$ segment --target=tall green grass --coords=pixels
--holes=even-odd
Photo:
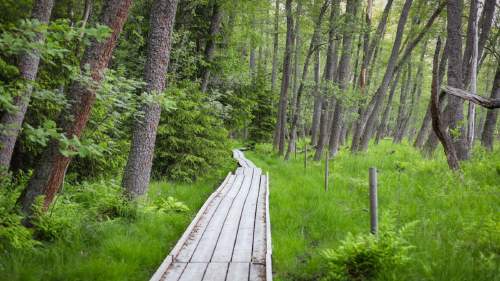
[[[206,199],[220,183],[226,174],[233,167],[224,167],[208,176],[191,184],[163,182],[155,182],[150,187],[148,199],[140,203],[136,210],[107,217],[111,212],[98,207],[103,201],[102,197],[107,196],[113,200],[113,192],[121,192],[115,182],[115,191],[110,190],[105,186],[113,182],[105,181],[94,184],[85,184],[78,186],[69,186],[58,200],[51,217],[67,229],[57,233],[52,241],[44,241],[38,246],[32,249],[17,250],[13,249],[0,253],[0,280],[65,280],[148,280],[180,237]],[[185,204],[191,210],[187,212],[161,212],[146,210],[153,205],[152,201],[170,196]]]
[[[381,225],[399,228],[410,222],[418,222],[405,239],[415,247],[410,253],[411,260],[405,267],[382,274],[384,280],[500,280],[500,149],[491,154],[476,148],[473,160],[463,163],[463,179],[449,171],[443,155],[439,154],[433,159],[426,159],[408,144],[393,145],[388,139],[375,146],[370,146],[369,152],[352,155],[345,147],[330,163],[329,192],[324,192],[324,163],[309,162],[305,170],[303,153],[287,162],[274,156],[270,145],[258,145],[255,151],[250,151],[245,154],[260,167],[270,172],[270,204],[273,244],[273,268],[276,280],[317,280],[324,275],[326,268],[324,259],[321,254],[324,249],[335,249],[349,232],[356,234],[369,233],[368,168],[374,166],[379,170],[379,209]]]

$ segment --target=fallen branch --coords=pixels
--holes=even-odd
[[[500,108],[500,99],[493,99],[487,98],[456,88],[448,86],[444,86],[441,90],[446,93],[463,99],[469,101],[478,105],[489,109],[493,109]]]

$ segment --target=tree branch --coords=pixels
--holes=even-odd
[[[468,92],[461,89],[455,88],[450,86],[446,86],[441,88],[441,91],[446,93],[463,99],[474,103],[480,106],[490,109],[500,108],[500,99],[496,99],[486,98],[473,93]]]

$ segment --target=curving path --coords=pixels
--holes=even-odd
[[[233,150],[233,157],[238,161],[239,166],[234,174],[229,174],[218,189],[209,197],[176,245],[165,259],[151,279],[151,281],[163,280],[168,281],[225,281],[243,281],[272,280],[271,257],[271,240],[269,210],[269,186],[268,177],[238,150]]]

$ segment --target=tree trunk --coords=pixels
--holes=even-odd
[[[480,32],[478,44],[478,63],[480,63],[481,59],[489,34],[491,30],[496,7],[496,0],[485,0],[483,10],[479,22],[479,32]]]
[[[111,34],[106,40],[99,42],[94,39],[86,50],[81,63],[82,71],[87,67],[89,67],[92,80],[95,81],[91,85],[77,81],[73,81],[69,88],[68,99],[70,104],[68,108],[63,111],[60,117],[59,125],[68,139],[79,138],[83,131],[89,118],[90,111],[95,101],[95,95],[98,88],[103,77],[103,72],[107,67],[122,28],[127,18],[129,8],[133,0],[108,0],[104,2],[100,19],[100,24],[108,26],[111,30]],[[49,144],[46,150],[44,151],[32,177],[18,200],[21,205],[24,212],[31,213],[31,207],[36,197],[40,195],[45,195],[43,206],[45,211],[49,207],[60,187],[63,181],[66,170],[71,160],[72,159],[61,154],[59,150],[59,143],[53,139]]]
[[[359,4],[359,0],[348,0],[346,6],[346,19],[342,42],[342,54],[340,60],[338,71],[337,83],[339,86],[339,92],[346,92],[350,76],[350,71],[352,39],[352,30],[354,30],[355,20],[357,11],[357,7]],[[342,99],[341,97],[337,99],[335,107],[334,115],[331,130],[331,134],[329,142],[329,155],[332,156],[336,155],[339,145],[339,138],[344,120],[344,108]]]
[[[469,24],[468,37],[472,37],[470,44],[471,53],[470,58],[468,63],[464,63],[465,67],[465,71],[467,80],[470,84],[470,88],[471,92],[476,93],[477,91],[477,75],[478,53],[478,24],[477,20],[478,4],[478,0],[472,0],[469,18]],[[469,102],[468,106],[468,110],[467,141],[469,152],[472,148],[475,136],[475,124],[476,114],[475,103]]]
[[[286,6],[287,28],[286,41],[285,52],[283,62],[283,72],[282,79],[279,105],[277,122],[275,132],[275,139],[274,143],[278,146],[279,155],[284,155],[285,149],[285,141],[287,121],[287,112],[288,94],[291,70],[291,65],[290,65],[293,47],[293,28],[292,5],[292,0],[286,0]]]
[[[279,5],[280,1],[279,0],[275,0],[275,11],[274,24],[273,45],[273,54],[272,63],[271,84],[271,93],[274,93],[275,86],[276,82],[277,70],[278,50],[279,38]]]
[[[211,65],[213,58],[215,54],[216,40],[219,33],[223,14],[220,5],[216,0],[213,5],[212,13],[209,32],[208,34],[208,38],[206,42],[205,51],[205,61],[207,65],[203,70],[202,75],[201,91],[206,93],[208,86],[210,77],[211,69]]]
[[[20,55],[18,66],[21,79],[27,82],[26,88],[23,93],[13,98],[13,105],[17,108],[10,112],[6,112],[1,116],[0,123],[5,129],[0,131],[0,176],[3,170],[8,170],[17,138],[21,129],[24,118],[31,98],[33,87],[31,82],[36,80],[40,58],[39,52],[35,50],[31,53],[24,53]],[[34,0],[31,16],[32,19],[37,20],[42,24],[48,24],[54,3],[54,0]],[[34,39],[36,43],[41,44],[46,40],[42,33],[37,33]]]
[[[322,20],[327,9],[329,4],[330,0],[326,0],[321,8],[315,27],[305,59],[301,78],[296,95],[296,98],[294,106],[293,113],[291,129],[291,136],[289,142],[288,148],[285,156],[285,160],[289,159],[291,153],[294,151],[296,143],[297,135],[297,129],[299,120],[299,116],[301,109],[301,98],[304,88],[308,72],[310,60],[313,54],[316,50],[318,46],[319,38],[321,30],[321,26]]]
[[[392,106],[392,102],[395,92],[398,83],[401,75],[401,71],[399,71],[396,75],[396,76],[392,83],[389,96],[383,115],[382,119],[379,126],[378,127],[376,136],[375,143],[379,143],[380,140],[384,138],[386,133],[389,119]]]
[[[396,123],[393,134],[393,143],[400,143],[401,139],[400,136],[404,121],[404,118],[406,114],[407,101],[407,97],[409,89],[411,82],[411,73],[412,67],[411,60],[408,64],[408,66],[405,77],[407,79],[403,79],[403,86],[401,87],[400,98]]]
[[[455,171],[460,169],[459,162],[450,136],[446,130],[444,125],[440,117],[441,111],[440,113],[439,98],[438,99],[439,91],[439,68],[438,66],[439,54],[441,47],[441,43],[440,38],[438,38],[435,50],[433,61],[432,79],[431,102],[432,125],[436,135],[442,143],[447,159],[450,169],[455,170]],[[454,41],[450,41],[449,40],[450,44]]]
[[[314,99],[313,112],[311,128],[311,145],[313,146],[317,145],[318,139],[319,127],[321,112],[322,101],[320,89],[320,52],[321,51],[317,50],[314,68],[314,78],[315,84],[314,95]]]
[[[340,0],[333,0],[331,11],[329,22],[330,22],[329,31],[327,54],[323,75],[324,75],[324,83],[327,84],[332,82],[337,72],[337,51],[335,39],[336,33],[336,22],[340,7]],[[314,158],[315,161],[320,161],[324,147],[328,140],[329,116],[329,102],[327,94],[328,88],[325,84],[322,89],[323,94],[322,96],[319,137]]]
[[[160,119],[161,109],[160,104],[154,101],[153,102],[145,103],[142,109],[143,115],[141,120],[136,120],[132,134],[132,141],[128,159],[124,172],[122,183],[125,190],[125,194],[132,199],[146,193],[148,188],[149,183],[153,157],[158,124]],[[152,6],[150,14],[150,32],[148,41],[148,54],[144,72],[144,78],[147,84],[145,95],[156,95],[164,92],[166,81],[166,75],[170,58],[170,53],[172,42],[171,38],[173,30],[178,0],[155,0]]]
[[[377,90],[374,96],[375,100],[374,106],[369,117],[365,126],[365,132],[362,137],[358,149],[362,150],[366,150],[373,130],[375,129],[373,127],[378,117],[378,112],[390,82],[393,76],[402,40],[404,28],[406,23],[411,5],[413,1],[411,0],[406,0],[403,7],[398,23],[396,35],[383,79],[381,84]]]
[[[491,109],[487,111],[485,124],[483,129],[481,142],[483,146],[489,150],[493,150],[494,138],[497,119],[498,113],[498,109]],[[492,89],[491,96],[492,99],[500,99],[500,64],[497,64],[497,67]]]

